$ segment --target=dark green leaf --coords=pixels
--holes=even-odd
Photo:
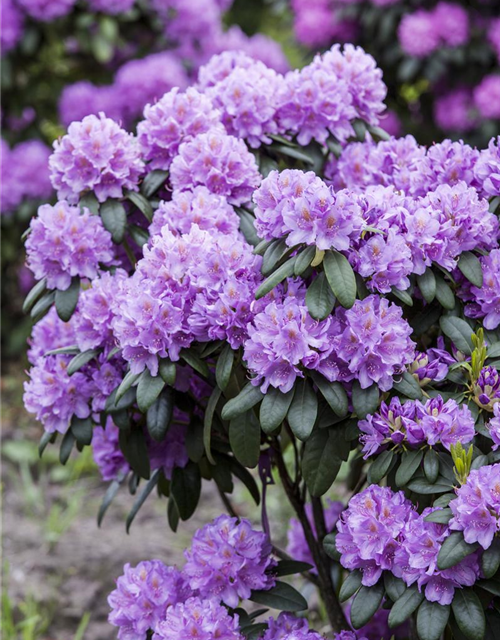
[[[294,276],[301,276],[306,270],[310,265],[314,258],[316,253],[316,246],[312,245],[308,246],[298,254],[294,267]]]
[[[317,276],[307,290],[306,297],[306,304],[310,314],[315,320],[323,320],[332,313],[335,302],[335,297],[323,271],[317,275]]]
[[[199,500],[201,492],[201,480],[200,471],[198,465],[189,461],[185,468],[176,467],[172,473],[171,492],[176,504],[181,520],[185,521],[191,517],[195,510]]]
[[[339,601],[342,603],[346,601],[354,595],[358,590],[361,586],[362,574],[359,570],[355,570],[348,574],[343,583],[339,593]]]
[[[93,428],[93,424],[91,418],[81,419],[73,415],[71,422],[71,430],[78,444],[83,445],[90,445],[92,440]]]
[[[267,249],[275,240],[261,240],[258,244],[254,249],[253,251],[254,255],[259,255],[263,256],[263,255]]]
[[[249,212],[244,209],[239,207],[235,207],[235,211],[236,211],[240,219],[240,223],[239,228],[245,238],[247,242],[253,246],[257,246],[259,244],[260,240],[256,232],[254,224],[255,220],[254,216]]]
[[[311,377],[332,410],[338,417],[345,417],[348,412],[348,401],[347,394],[343,386],[337,382],[330,383],[325,377],[316,372],[312,372]]]
[[[442,570],[449,569],[457,564],[466,557],[472,553],[478,548],[478,543],[470,544],[464,541],[463,532],[457,531],[450,534],[444,541],[438,554],[437,563],[439,569]]]
[[[174,395],[171,388],[167,387],[150,406],[147,410],[147,424],[148,432],[155,441],[159,442],[163,441],[170,425],[173,413],[174,405]]]
[[[287,583],[276,581],[275,586],[268,590],[258,591],[253,591],[249,599],[254,602],[267,606],[274,609],[293,612],[302,611],[307,609],[307,602],[301,594],[297,590]]]
[[[211,453],[211,430],[215,409],[220,398],[222,391],[217,387],[213,389],[213,390],[208,402],[204,415],[204,429],[203,440],[206,454],[208,459],[211,464],[216,464]]]
[[[143,504],[154,488],[158,484],[160,469],[155,469],[150,478],[139,495],[126,519],[126,530],[129,534],[130,527],[138,512]]]
[[[456,589],[452,605],[452,609],[455,620],[461,632],[465,635],[468,640],[483,640],[486,629],[486,623],[483,608],[479,599],[472,589],[467,588]]]
[[[398,392],[413,400],[420,399],[422,398],[422,391],[419,384],[415,378],[411,373],[405,371],[402,375],[401,379],[394,383],[394,389]]]
[[[402,579],[396,577],[390,572],[386,571],[384,574],[384,584],[386,592],[391,600],[395,602],[400,598],[407,589],[406,585]]]
[[[433,449],[429,449],[425,455],[424,460],[424,472],[427,479],[429,483],[434,484],[438,478],[439,472],[439,459],[436,453]]]
[[[80,291],[80,280],[77,276],[72,278],[69,288],[64,291],[56,290],[55,295],[55,305],[59,318],[65,322],[69,321],[77,305]]]
[[[129,224],[128,231],[133,240],[140,249],[149,241],[149,233],[144,229],[143,229],[137,225]]]
[[[448,506],[451,501],[457,497],[454,493],[449,493],[440,496],[434,500],[433,505],[435,507],[442,507],[444,508]]]
[[[141,186],[141,191],[145,198],[151,198],[165,183],[168,177],[169,172],[165,170],[156,169],[148,173],[144,179]]]
[[[262,262],[261,271],[264,276],[267,276],[272,273],[276,265],[287,252],[289,248],[284,240],[274,240],[269,246],[264,253]]]
[[[127,223],[127,215],[124,207],[122,203],[116,200],[110,199],[102,204],[100,210],[100,214],[104,227],[110,232],[114,243],[121,243],[123,240]]]
[[[436,279],[432,270],[429,266],[423,274],[417,276],[417,283],[420,290],[426,302],[431,303],[434,299],[436,295]]]
[[[273,574],[278,577],[302,573],[309,571],[313,568],[309,563],[292,560],[280,560],[277,565],[277,566],[272,569]]]
[[[168,386],[174,386],[176,378],[176,364],[167,359],[161,359],[159,362],[159,374]]]
[[[255,623],[257,624],[252,624],[241,628],[241,632],[244,637],[248,640],[257,640],[262,637],[263,632],[269,627],[266,623]]]
[[[378,456],[370,466],[368,473],[368,477],[370,484],[378,484],[387,474],[393,460],[394,454],[393,450],[386,450]]]
[[[167,517],[169,525],[172,531],[176,533],[179,521],[179,513],[174,499],[171,494],[168,501],[167,510]]]
[[[408,483],[419,467],[423,457],[423,450],[415,450],[413,451],[409,450],[403,453],[400,464],[397,470],[395,479],[397,487],[402,487],[408,484]]]
[[[453,310],[455,306],[455,298],[453,293],[451,289],[445,281],[439,274],[435,274],[436,286],[436,297],[438,301],[445,309],[449,310]]]
[[[385,590],[382,582],[380,582],[372,587],[368,587],[362,586],[354,598],[351,608],[350,615],[351,623],[354,629],[359,629],[369,622],[369,621],[380,607]]]
[[[311,434],[315,423],[318,411],[318,403],[316,395],[308,382],[307,378],[299,381],[296,385],[294,396],[288,412],[288,421],[291,429],[295,436],[305,442]]]
[[[323,262],[326,277],[335,296],[341,305],[346,308],[351,308],[356,298],[356,280],[353,270],[346,257],[336,251],[326,251]]]
[[[475,583],[476,585],[489,592],[496,596],[500,597],[500,580],[495,580],[489,579],[487,580],[481,580]]]
[[[75,355],[81,352],[77,345],[70,345],[72,346],[63,347],[45,352],[44,356],[55,355]]]
[[[429,495],[449,492],[453,487],[452,483],[442,476],[438,476],[436,483],[429,483],[427,479],[422,475],[417,475],[408,483],[407,487],[409,490],[422,495]]]
[[[391,293],[402,302],[408,306],[413,306],[413,301],[411,295],[405,290],[401,290],[393,286],[391,289]]]
[[[147,446],[143,432],[137,429],[129,432],[120,429],[119,438],[120,447],[131,467],[139,476],[144,478],[149,479],[150,475],[150,464]]]
[[[52,433],[48,432],[44,432],[40,440],[38,448],[39,457],[41,458],[45,450],[49,443],[54,443],[57,436],[57,432]]]
[[[273,152],[276,152],[282,155],[284,155],[311,165],[314,164],[314,160],[309,156],[304,153],[298,148],[282,144],[273,144],[271,148]]]
[[[494,342],[487,347],[487,357],[490,358],[498,358],[500,355],[500,342]]]
[[[24,313],[29,313],[32,309],[35,304],[43,294],[46,289],[46,278],[44,278],[36,283],[27,295],[24,301],[22,309]]]
[[[183,349],[180,355],[182,359],[196,371],[205,378],[209,378],[209,371],[207,363],[199,357],[197,353],[189,349]]]
[[[137,380],[141,374],[136,374],[131,371],[129,371],[125,376],[116,391],[115,398],[115,403],[117,403],[125,394],[132,386]]]
[[[369,414],[375,413],[379,404],[379,392],[378,387],[375,383],[366,389],[362,389],[358,381],[355,381],[353,386],[352,399],[353,408],[359,418],[364,419]]]
[[[420,640],[439,640],[444,632],[450,615],[450,606],[424,600],[418,609],[417,618],[417,632]]]
[[[420,593],[416,584],[403,591],[405,592],[400,596],[391,609],[388,620],[389,627],[394,628],[406,621],[420,605],[424,598],[424,593]]]
[[[258,464],[260,452],[260,425],[253,411],[249,411],[232,419],[229,426],[229,442],[236,458],[240,463],[246,467],[254,468]]]
[[[83,212],[83,208],[87,208],[92,214],[97,215],[99,214],[100,204],[95,195],[92,191],[89,191],[79,198],[79,207]]]
[[[461,254],[457,266],[464,276],[474,285],[479,288],[482,287],[483,281],[483,275],[481,263],[478,257],[469,251],[467,251]]]
[[[121,485],[123,478],[117,479],[112,481],[108,487],[102,501],[98,511],[97,520],[98,527],[100,527],[105,514],[107,510],[117,493]]]
[[[195,463],[199,463],[203,456],[204,452],[203,432],[204,432],[203,424],[200,419],[193,417],[188,425],[186,441],[186,448],[189,459]]]
[[[336,561],[340,560],[341,555],[336,546],[336,538],[337,532],[332,533],[328,534],[324,537],[323,542],[323,546],[328,556]]]
[[[234,352],[230,345],[226,344],[218,358],[216,366],[216,372],[215,372],[217,384],[222,390],[226,390],[232,370],[234,361]]]
[[[137,387],[137,402],[139,409],[142,413],[147,413],[148,410],[158,397],[165,386],[165,381],[158,375],[154,378],[147,367],[142,373],[139,379]]]
[[[341,465],[341,461],[337,454],[336,440],[331,435],[328,429],[316,429],[311,435],[307,441],[302,461],[302,471],[307,486],[312,496],[318,497],[326,493],[333,483],[337,475]]]
[[[296,259],[296,257],[292,257],[285,262],[261,284],[255,293],[255,298],[258,300],[266,295],[280,283],[288,277],[292,276]]]
[[[142,194],[132,191],[128,191],[126,194],[127,199],[131,201],[143,214],[149,222],[152,222],[153,216],[153,209],[150,202]]]
[[[237,396],[228,401],[222,409],[222,416],[223,420],[230,420],[246,412],[257,404],[263,399],[264,395],[259,388],[249,383],[248,383],[240,392]]]
[[[282,393],[278,388],[270,387],[264,397],[260,407],[260,422],[262,430],[267,434],[271,433],[281,425],[287,414],[294,396],[294,387],[286,393]]]
[[[64,436],[60,446],[59,459],[61,464],[64,465],[67,463],[76,439],[70,428]]]
[[[246,487],[257,505],[260,503],[260,495],[258,487],[253,475],[234,458],[229,456],[229,464],[231,473],[239,479]]]
[[[473,332],[468,323],[460,318],[453,316],[442,316],[440,320],[440,327],[444,334],[450,338],[456,348],[466,355],[471,355],[473,348],[471,337]]]
[[[69,376],[73,375],[75,373],[99,354],[100,350],[98,349],[88,349],[90,350],[75,355],[69,363],[67,368],[67,372]]]
[[[118,412],[131,406],[135,402],[136,396],[136,389],[137,388],[133,387],[128,389],[120,400],[116,401],[116,390],[111,393],[106,400],[105,411],[111,413]]]
[[[437,510],[431,513],[423,519],[427,522],[432,522],[440,524],[448,524],[452,516],[451,508],[442,508],[444,509]]]
[[[490,547],[484,551],[481,560],[481,565],[485,578],[492,578],[497,572],[500,567],[500,538],[495,537]]]

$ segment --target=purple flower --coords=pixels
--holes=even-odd
[[[496,54],[497,58],[500,64],[500,17],[495,19],[490,19],[487,34],[488,40]]]
[[[360,436],[360,441],[363,446],[363,451],[365,459],[384,450],[388,446],[401,444],[408,438],[409,432],[408,427],[413,425],[415,416],[415,404],[412,402],[407,402],[402,405],[399,397],[393,397],[389,404],[382,402],[378,412],[372,415],[367,415],[366,419],[358,421],[358,426],[363,435]]]
[[[151,236],[160,234],[162,228],[166,226],[171,232],[183,235],[189,233],[194,223],[201,229],[209,231],[214,230],[223,234],[237,235],[239,228],[239,218],[232,207],[224,197],[211,193],[205,186],[198,186],[192,191],[174,192],[171,202],[161,202],[154,215],[149,231]]]
[[[124,13],[130,10],[134,4],[135,0],[88,0],[90,8],[94,11],[100,11],[106,14],[115,15],[115,14]]]
[[[493,407],[493,412],[494,416],[486,425],[490,436],[493,442],[492,449],[494,451],[496,451],[500,445],[500,404],[496,403]]]
[[[144,169],[139,156],[139,149],[137,141],[133,135],[120,128],[118,124],[101,113],[99,117],[92,115],[87,116],[80,122],[74,122],[69,126],[68,133],[58,141],[54,142],[54,150],[49,162],[52,183],[60,199],[66,199],[72,203],[77,202],[80,195],[87,190],[92,190],[100,202],[104,202],[107,198],[121,198],[125,189],[138,190],[138,180]]]
[[[187,75],[179,59],[170,52],[159,52],[139,59],[131,60],[120,67],[114,78],[114,89],[116,98],[127,121],[131,122],[140,116],[146,104],[152,104],[170,90],[175,87],[183,89],[188,83]]]
[[[351,498],[348,507],[341,515],[337,527],[336,547],[341,554],[340,564],[348,570],[360,569],[362,573],[362,585],[372,586],[378,582],[383,570],[392,571],[395,566],[395,556],[401,544],[401,537],[406,523],[414,514],[412,503],[405,498],[403,492],[393,493],[390,488],[373,485]]]
[[[437,558],[442,545],[446,538],[451,534],[447,525],[424,521],[425,517],[440,508],[426,508],[421,514],[414,518],[409,519],[403,532],[403,542],[396,554],[396,560],[393,572],[404,580],[408,586],[416,583],[420,592],[424,591],[426,600],[433,602],[437,602],[442,605],[448,605],[452,602],[456,588],[474,585],[480,574],[477,554],[469,556],[453,567],[442,571],[437,568]]]
[[[166,618],[156,624],[152,640],[245,640],[239,631],[239,619],[237,614],[230,616],[226,608],[210,600],[203,600],[197,597],[192,597],[167,609]]]
[[[453,517],[449,524],[451,530],[463,531],[465,541],[469,543],[478,542],[485,550],[491,546],[494,537],[500,529],[500,464],[495,464],[482,467],[469,473],[466,483],[456,490],[457,498],[451,501],[449,505],[453,513]]]
[[[434,104],[434,118],[438,126],[445,131],[460,132],[466,132],[472,129],[477,123],[477,118],[474,113],[474,107],[472,93],[468,88],[459,88],[448,92],[442,96],[436,97]]]
[[[306,541],[302,526],[297,518],[291,518],[289,522],[289,526],[287,534],[288,541],[286,551],[294,560],[306,562],[314,566],[314,561],[310,550]],[[325,521],[327,532],[331,532],[334,528],[340,515],[344,508],[344,506],[341,502],[328,500],[325,509]],[[316,536],[316,530],[312,513],[312,505],[308,503],[306,506],[306,515]]]
[[[226,196],[230,204],[239,205],[250,200],[253,190],[259,186],[261,179],[254,156],[248,150],[243,140],[222,133],[218,130],[211,130],[181,144],[178,151],[179,155],[173,160],[171,167],[171,182],[174,189],[185,190],[191,190],[198,185],[204,185],[213,193]]]
[[[269,589],[274,586],[275,580],[268,572],[275,566],[276,562],[271,556],[272,547],[266,535],[253,529],[251,523],[245,519],[238,520],[222,514],[194,534],[191,548],[185,551],[186,563],[183,571],[192,590],[196,590],[200,597],[224,603],[231,608],[236,608],[240,599],[247,599],[253,590]]]
[[[261,61],[268,67],[273,69],[279,73],[286,73],[290,67],[287,58],[282,49],[279,43],[268,36],[261,33],[257,33],[251,36],[246,35],[238,25],[232,25],[228,30],[219,34],[217,47],[219,53],[224,51],[243,52],[255,60]]]
[[[67,128],[73,121],[81,121],[85,116],[102,112],[108,117],[120,123],[123,116],[121,107],[117,100],[116,92],[114,86],[97,86],[86,80],[65,86],[59,99],[58,107],[59,117],[62,124]]]
[[[27,354],[29,362],[35,365],[39,358],[45,355],[45,353],[51,350],[76,345],[76,337],[73,324],[72,322],[63,322],[57,314],[55,307],[51,307],[47,314],[38,322],[33,327],[31,336],[28,341],[29,347]]]
[[[17,45],[21,37],[23,28],[23,17],[13,0],[2,0],[2,21],[0,33],[0,43],[3,55],[7,53]]]
[[[451,47],[455,47],[466,44],[469,38],[469,19],[467,11],[462,7],[456,4],[440,1],[433,10],[433,22],[444,44]]]
[[[491,412],[495,404],[500,401],[500,376],[498,372],[494,367],[488,366],[483,367],[478,378],[473,385],[474,400],[478,405],[481,408]]]
[[[189,460],[186,447],[187,431],[187,426],[189,423],[189,416],[176,408],[175,408],[171,424],[163,441],[157,442],[147,437],[148,453],[152,470],[153,469],[161,468],[167,481],[171,479],[174,468],[184,468],[187,464]]]
[[[199,69],[197,87],[201,90],[205,90],[215,86],[222,82],[236,69],[249,69],[255,65],[255,59],[241,51],[237,50],[228,50],[211,57],[210,60]]]
[[[251,147],[257,148],[263,143],[270,144],[272,141],[269,135],[279,133],[275,115],[278,102],[278,94],[283,81],[283,77],[267,67],[261,62],[249,59],[250,63],[246,62],[241,66],[237,66],[222,80],[214,86],[207,89],[207,93],[216,108],[220,109],[223,123],[228,133],[237,137],[245,139]]]
[[[223,129],[220,125],[220,113],[216,110],[208,97],[200,93],[191,86],[183,93],[177,88],[173,88],[154,104],[148,104],[144,110],[144,120],[138,123],[137,132],[139,142],[144,159],[149,162],[148,169],[168,169],[173,159],[177,155],[180,143],[191,140],[199,134],[215,129],[219,126],[222,133]]]
[[[109,481],[114,480],[121,474],[126,474],[130,469],[129,465],[124,456],[119,446],[119,430],[109,416],[104,427],[100,426],[95,426],[93,430],[92,443],[92,450],[94,461],[98,468],[103,481]]]
[[[342,630],[344,631],[339,632],[334,635],[334,640],[368,640],[365,636],[361,637],[354,631]]]
[[[267,622],[268,628],[260,640],[323,640],[323,636],[309,628],[307,619],[303,618],[299,618],[291,614],[282,612],[276,619],[270,617]]]
[[[440,31],[434,19],[432,12],[421,10],[404,15],[400,23],[398,30],[398,36],[401,47],[406,54],[420,58],[426,57],[439,47],[440,39]]]
[[[338,308],[336,315],[341,324],[341,333],[334,338],[332,346],[335,356],[345,363],[347,369],[344,373],[344,380],[358,379],[362,388],[367,388],[375,382],[381,390],[386,391],[393,387],[393,376],[404,370],[405,365],[414,360],[415,344],[410,338],[412,331],[406,320],[402,316],[402,308],[374,294],[362,300],[357,300],[352,308],[348,310]]]
[[[431,381],[439,382],[445,379],[449,370],[449,365],[453,364],[457,361],[444,349],[444,338],[438,337],[438,348],[431,348],[424,352],[417,352],[415,360],[412,364],[409,369],[412,374],[417,377],[421,386],[425,386]]]
[[[500,75],[496,74],[492,74],[484,77],[478,86],[474,89],[474,103],[482,117],[488,119],[500,119]]]
[[[16,0],[20,6],[30,17],[43,22],[50,22],[71,12],[77,0]]]
[[[500,249],[494,249],[487,255],[480,257],[483,275],[483,283],[481,287],[473,286],[466,282],[461,296],[469,302],[465,308],[465,314],[470,317],[475,318],[482,318],[484,327],[489,330],[495,330],[500,323]]]
[[[101,265],[113,265],[114,252],[110,233],[103,226],[100,217],[92,214],[85,208],[82,213],[78,206],[70,206],[66,201],[60,201],[55,206],[44,205],[39,208],[37,217],[31,219],[30,232],[26,241],[27,264],[34,274],[37,281],[47,277],[47,287],[65,290],[70,286],[72,277],[77,276],[93,280],[97,275]]]
[[[113,625],[119,627],[118,634],[118,640],[146,640],[149,630],[154,630],[157,624],[165,619],[167,611],[190,596],[190,591],[186,584],[182,573],[173,567],[168,567],[158,560],[142,561],[135,567],[131,567],[128,562],[124,567],[124,574],[117,579],[116,588],[108,597],[108,603],[112,609],[107,620]]]
[[[481,186],[482,192],[488,197],[500,195],[500,136],[497,138],[492,138],[489,143],[487,149],[481,151],[474,169],[475,178]]]

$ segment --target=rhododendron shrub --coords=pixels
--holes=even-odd
[[[158,558],[127,566],[109,597],[110,619],[120,639],[320,640],[325,632],[341,640],[396,638],[482,640],[499,628],[500,542],[500,263],[499,259],[500,139],[493,139],[483,151],[449,140],[426,149],[413,138],[391,138],[379,127],[386,90],[374,60],[360,48],[336,46],[302,69],[282,75],[241,53],[216,55],[201,70],[196,88],[175,88],[145,110],[135,136],[103,114],[74,122],[55,146],[49,164],[58,204],[41,206],[26,238],[28,265],[38,282],[24,302],[35,323],[29,343],[25,406],[45,428],[39,449],[57,445],[64,465],[73,450],[91,446],[103,480],[109,483],[97,520],[101,523],[119,489],[133,493],[127,530],[146,499],[163,499],[172,531],[196,512],[203,484],[213,483],[227,511],[197,530],[181,567],[168,567]],[[265,497],[277,482],[293,510],[286,550],[281,549]],[[239,482],[262,508],[259,526],[238,516],[229,497]],[[306,598],[285,579],[294,572],[317,588],[323,605],[310,599],[318,629],[309,627]],[[248,600],[282,612],[276,617],[247,604]]]

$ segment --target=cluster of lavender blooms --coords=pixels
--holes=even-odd
[[[500,400],[500,376],[496,368],[492,366],[484,366],[481,370],[472,388],[473,394],[473,399],[480,408],[490,412],[493,412],[495,406]]]
[[[402,405],[399,397],[393,397],[389,404],[382,402],[379,411],[373,415],[368,415],[366,419],[359,421],[358,425],[362,434],[360,440],[363,445],[363,451],[366,458],[378,453],[389,447],[407,446],[417,448],[424,445],[435,446],[441,444],[447,449],[459,442],[465,445],[475,437],[475,421],[468,407],[464,405],[459,406],[455,400],[450,399],[445,402],[441,396],[427,400],[424,404],[420,400],[413,401],[409,400]]]
[[[2,185],[0,210],[2,214],[11,214],[16,211],[23,202],[34,200],[37,201],[49,199],[52,193],[52,188],[49,176],[48,165],[48,160],[50,156],[50,149],[37,139],[19,143],[11,149],[2,138],[1,145],[1,179]]]
[[[118,578],[116,588],[107,599],[111,609],[108,622],[119,628],[118,639],[123,640],[132,636],[138,640],[146,640],[148,630],[154,631],[155,640],[182,640],[186,638],[241,640],[237,614],[230,615],[222,603],[234,609],[240,600],[248,598],[253,589],[270,589],[275,583],[272,571],[276,563],[271,554],[271,547],[267,535],[254,529],[248,520],[221,515],[197,531],[193,537],[191,548],[185,551],[186,563],[180,571],[173,567],[168,567],[158,560],[142,562],[134,568],[127,564],[124,568],[124,575]],[[283,623],[278,619],[279,628],[285,627]]]

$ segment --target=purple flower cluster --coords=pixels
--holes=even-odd
[[[239,348],[248,334],[246,328],[252,316],[250,305],[256,288],[261,279],[260,270],[261,258],[252,254],[251,247],[235,236],[201,230],[194,223],[189,233],[179,237],[164,226],[160,234],[153,236],[149,247],[144,249],[144,258],[138,262],[136,273],[128,280],[118,301],[112,328],[123,351],[123,357],[130,363],[133,372],[140,372],[147,366],[155,376],[158,368],[157,356],[178,360],[180,350],[190,345],[193,340],[204,341],[222,339],[227,340],[233,348]]]
[[[212,522],[197,531],[193,537],[191,549],[185,551],[186,563],[183,570],[191,589],[196,590],[200,597],[222,602],[234,609],[238,604],[239,600],[248,598],[252,590],[269,589],[274,585],[275,580],[269,572],[276,565],[271,555],[271,546],[266,534],[253,530],[249,521],[245,519],[238,520],[222,514]]]
[[[363,224],[360,207],[355,196],[348,191],[335,192],[313,173],[287,169],[281,172],[273,171],[263,180],[261,186],[254,193],[253,198],[255,203],[256,229],[260,236],[265,239],[279,238],[286,234],[286,242],[290,247],[303,243],[316,246],[321,250],[333,248],[344,251],[348,250],[352,240],[359,238]]]
[[[72,84],[66,85],[63,90],[59,98],[58,107],[59,118],[62,124],[67,128],[73,121],[81,121],[85,117],[92,114],[104,113],[108,117],[120,123],[123,117],[121,106],[115,91],[113,85],[98,86],[88,81],[84,80]]]
[[[469,543],[478,542],[481,547],[488,549],[491,545],[495,536],[500,530],[500,463],[473,470],[469,473],[466,483],[456,490],[457,497],[449,503],[453,516],[449,524],[451,530],[463,531],[465,541]]]
[[[27,264],[34,274],[37,280],[47,278],[47,287],[65,290],[70,286],[72,277],[77,276],[94,280],[99,272],[100,265],[113,265],[114,251],[110,233],[103,227],[101,219],[85,209],[81,212],[78,206],[72,206],[63,200],[54,205],[44,205],[39,208],[37,217],[33,218],[30,224],[30,232],[26,241]]]
[[[237,614],[231,616],[226,608],[213,601],[201,599],[197,597],[191,597],[184,602],[180,602],[168,609],[164,620],[159,621],[151,640],[244,640],[244,636],[239,631],[239,618]]]
[[[351,498],[347,509],[341,514],[337,527],[336,547],[341,554],[340,564],[348,570],[360,569],[362,573],[362,585],[371,586],[377,583],[384,570],[392,571],[396,566],[395,556],[400,546],[405,525],[414,512],[412,503],[406,499],[402,491],[394,494],[390,488],[373,485]]]
[[[39,358],[51,350],[76,345],[76,338],[72,322],[63,322],[57,314],[55,307],[52,307],[44,317],[39,322],[34,325],[31,336],[28,340],[29,348],[27,353],[28,359],[31,364],[36,364]]]
[[[317,49],[333,42],[350,42],[354,40],[357,34],[357,26],[354,21],[343,18],[335,5],[340,3],[334,3],[330,0],[293,0],[291,4],[294,15],[294,32],[299,42],[313,49]]]
[[[171,164],[171,182],[174,189],[185,190],[191,190],[198,185],[204,185],[213,193],[225,196],[231,204],[238,205],[249,201],[254,189],[258,187],[261,179],[254,156],[248,150],[243,140],[228,135],[217,129],[213,129],[179,145],[178,155]]]
[[[87,0],[91,9],[94,11],[99,11],[104,13],[113,15],[126,12],[130,10],[134,4],[136,0]]]
[[[247,69],[253,67],[256,59],[240,50],[228,50],[211,57],[210,60],[199,69],[197,86],[199,90],[204,91],[222,82],[236,69]]]
[[[110,481],[114,480],[121,474],[126,474],[130,469],[129,465],[124,456],[119,446],[119,429],[113,422],[111,417],[108,417],[105,427],[95,426],[93,430],[92,443],[92,450],[94,461],[98,468],[103,481]]]
[[[461,292],[461,297],[469,303],[465,307],[465,314],[470,317],[475,318],[482,318],[484,327],[489,330],[494,330],[499,326],[500,322],[500,249],[494,249],[487,255],[480,257],[483,275],[483,283],[481,287],[474,286],[469,283],[464,283]]]
[[[500,64],[500,18],[496,18],[489,21],[488,33],[487,34],[488,40],[492,47],[495,53]]]
[[[409,519],[403,532],[404,540],[396,553],[394,572],[398,577],[402,577],[408,586],[416,583],[420,592],[424,590],[425,598],[429,601],[445,605],[451,604],[456,588],[474,585],[480,574],[477,554],[470,555],[452,568],[440,571],[437,567],[437,558],[443,542],[450,534],[450,528],[446,525],[425,521],[426,516],[439,509],[433,508],[427,508],[419,515]]]
[[[494,416],[486,425],[490,436],[493,442],[492,449],[494,451],[496,451],[500,445],[500,404],[496,403],[493,407],[493,412]]]
[[[22,14],[13,0],[2,0],[2,21],[0,33],[0,43],[3,55],[15,47],[21,38],[23,27],[23,18]]]
[[[465,405],[459,406],[453,398],[445,402],[440,395],[423,403],[419,401],[408,401],[402,405],[398,397],[392,398],[389,404],[382,402],[379,411],[373,415],[368,415],[366,419],[359,421],[358,425],[362,433],[361,439],[365,459],[389,447],[404,445],[412,447],[418,447],[426,444],[432,447],[441,444],[447,449],[459,442],[465,444],[471,441],[475,435],[475,421],[469,409]]]
[[[474,400],[480,408],[485,409],[492,412],[494,405],[500,401],[500,375],[496,368],[489,366],[482,367],[482,369],[478,377],[473,386]]]
[[[217,128],[220,122],[220,114],[214,107],[209,98],[191,86],[183,94],[177,87],[168,92],[156,104],[148,104],[144,110],[144,120],[138,124],[137,132],[143,158],[148,162],[148,169],[168,169],[173,159],[177,155],[180,144],[191,140],[198,135]]]
[[[474,175],[480,186],[483,193],[488,197],[500,195],[500,137],[491,139],[487,148],[481,152],[474,168]]]
[[[450,365],[457,361],[444,348],[444,340],[442,336],[437,341],[438,345],[437,348],[431,348],[424,352],[417,353],[416,358],[409,368],[409,371],[417,377],[421,386],[425,386],[431,381],[439,382],[445,379],[448,373]]]
[[[500,108],[499,104],[500,96],[500,74],[491,74],[484,77],[479,84],[474,90],[474,103],[480,114],[483,118],[496,120],[500,119]]]
[[[286,551],[294,560],[306,562],[314,566],[314,561],[310,550],[305,538],[304,532],[301,523],[295,518],[291,518],[289,522],[289,526],[287,534],[288,541]],[[340,515],[344,508],[344,506],[341,502],[328,500],[324,512],[327,532],[331,532],[334,529]],[[308,503],[306,506],[306,514],[314,533],[316,534],[316,528],[313,520],[312,505]]]
[[[116,588],[108,597],[108,602],[111,608],[108,620],[113,625],[119,627],[118,640],[128,640],[132,637],[136,640],[146,640],[149,630],[155,628],[157,624],[164,620],[168,609],[180,602],[184,602],[189,595],[189,589],[182,574],[175,567],[168,567],[158,560],[139,562],[136,567],[132,567],[127,563],[124,568],[124,574],[117,579]]]
[[[223,196],[216,195],[203,186],[198,186],[192,191],[183,191],[174,193],[171,201],[166,202],[162,201],[155,213],[149,231],[151,236],[161,234],[162,228],[166,226],[171,232],[183,235],[189,233],[194,223],[202,230],[214,230],[222,234],[237,235],[239,228],[239,218],[232,207]]]
[[[323,640],[323,636],[316,632],[310,629],[306,618],[298,618],[291,614],[282,612],[276,619],[272,618],[268,618],[268,628],[260,640]]]
[[[50,22],[71,12],[77,0],[17,0],[19,5],[30,17],[43,22]]]
[[[474,107],[472,93],[468,88],[461,87],[452,90],[442,95],[436,97],[434,104],[434,118],[438,126],[444,131],[463,132],[471,131],[477,123],[477,117],[474,111]]]
[[[66,199],[74,204],[83,192],[92,189],[100,202],[104,202],[108,198],[120,198],[123,194],[123,189],[138,190],[138,180],[144,170],[140,155],[137,140],[123,129],[115,122],[101,113],[99,117],[92,115],[87,116],[80,122],[74,122],[69,126],[68,133],[58,141],[54,142],[54,151],[49,161],[52,183],[60,199]]]
[[[399,26],[398,33],[399,41],[403,51],[409,55],[417,57],[426,57],[441,46],[457,47],[467,43],[469,36],[469,17],[465,9],[455,4],[447,2],[439,2],[433,10],[429,11],[423,9],[404,15]]]

